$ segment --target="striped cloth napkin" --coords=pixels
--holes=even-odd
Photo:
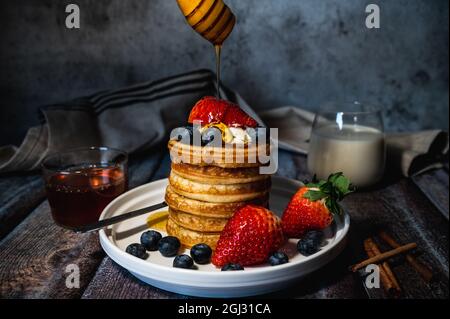
[[[147,150],[167,140],[171,130],[178,126],[185,125],[192,106],[204,95],[215,95],[215,74],[208,70],[196,71],[156,81],[143,83],[122,89],[106,91],[66,103],[42,107],[41,112],[42,118],[41,125],[30,128],[22,144],[18,147],[11,145],[0,147],[0,173],[36,170],[45,156],[49,154],[74,148],[93,146],[107,146],[133,153]],[[237,103],[248,113],[257,119],[257,115],[248,106],[239,95],[225,88],[221,88],[221,96]]]

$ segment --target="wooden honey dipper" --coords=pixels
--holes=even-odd
[[[225,3],[223,0],[177,0],[178,4],[188,23],[196,32],[216,46],[221,46],[232,31],[236,22],[236,17]]]

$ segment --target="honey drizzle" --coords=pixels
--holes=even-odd
[[[220,89],[221,65],[221,55],[222,45],[215,45],[216,65],[216,97],[219,99],[221,99]]]

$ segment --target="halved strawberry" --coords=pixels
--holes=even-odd
[[[212,123],[218,123],[222,120],[227,109],[229,107],[228,102],[221,100],[217,100],[215,97],[207,96],[198,101],[193,108],[189,116],[188,122],[192,123],[199,120],[201,125],[206,125]]]
[[[188,122],[192,123],[195,121],[199,121],[201,125],[205,125],[213,123],[218,123],[222,122],[228,126],[239,127],[257,127],[258,123],[248,115],[237,105],[225,100],[220,100],[210,96],[207,96],[198,101],[192,110],[189,116]]]
[[[247,205],[238,210],[230,219],[223,230],[212,258],[212,263],[216,266],[220,267],[229,263],[235,263],[244,266],[261,264],[267,261],[268,257],[282,245],[284,241],[280,219],[267,209],[261,206],[251,205]]]
[[[352,192],[350,182],[341,172],[330,176],[327,181],[321,181],[317,183],[308,184],[304,187],[300,188],[296,194],[292,198],[285,210],[282,217],[282,226],[284,234],[289,238],[298,238],[302,237],[304,233],[310,230],[320,230],[326,228],[332,223],[334,214],[340,214],[342,210],[338,203],[347,195]]]
[[[253,128],[258,126],[258,123],[251,117],[244,112],[239,106],[234,104],[230,104],[230,106],[228,107],[222,120],[223,123],[230,127],[253,127]]]

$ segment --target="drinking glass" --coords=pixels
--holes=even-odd
[[[320,179],[326,179],[331,174],[342,171],[356,187],[367,187],[379,181],[383,175],[385,164],[385,146],[384,127],[382,113],[379,109],[356,102],[349,103],[334,103],[326,105],[316,114],[312,129],[307,163],[309,172],[316,175]]]
[[[127,169],[128,157],[126,152],[106,147],[91,147],[76,149],[47,156],[42,163],[42,168],[47,196],[51,209],[52,216],[56,224],[69,229],[75,229],[96,222],[104,208],[115,198],[126,191],[128,186],[128,178]]]

